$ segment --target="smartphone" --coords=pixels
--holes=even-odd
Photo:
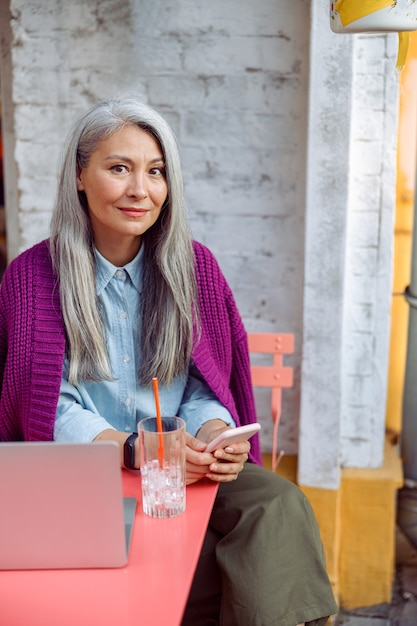
[[[212,452],[218,449],[225,448],[234,443],[241,442],[248,439],[257,432],[260,431],[261,427],[259,423],[252,423],[250,424],[226,430],[221,433],[210,442],[209,442],[205,451],[208,452]]]

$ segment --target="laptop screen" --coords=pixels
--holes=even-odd
[[[124,502],[122,488],[119,447],[116,442],[102,441],[86,444],[66,444],[54,442],[26,442],[0,443],[0,569],[34,569],[119,567],[127,564],[128,544],[127,530],[130,536],[136,504],[135,498]],[[130,513],[130,519],[125,525],[124,512]]]

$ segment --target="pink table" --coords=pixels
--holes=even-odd
[[[168,520],[153,519],[142,514],[140,473],[123,470],[124,495],[138,497],[138,503],[132,536],[128,566],[118,569],[61,570],[27,571],[0,571],[0,625],[6,626],[131,626],[141,624],[160,626],[176,626],[180,624],[214,500],[217,492],[217,485],[206,480],[187,487],[187,508],[184,514]]]

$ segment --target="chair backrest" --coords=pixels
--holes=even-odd
[[[287,333],[248,333],[248,342],[250,354],[272,354],[272,365],[251,365],[251,374],[253,387],[271,387],[271,415],[274,427],[273,433],[272,452],[272,469],[275,470],[284,452],[282,451],[278,454],[277,448],[278,440],[278,429],[281,416],[282,404],[282,388],[293,386],[293,367],[283,366],[283,354],[292,354],[294,351],[294,335]]]

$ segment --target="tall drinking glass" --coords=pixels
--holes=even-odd
[[[142,482],[142,500],[144,513],[150,516],[158,518],[168,518],[176,516],[184,512],[186,505],[185,464],[186,453],[185,434],[185,421],[178,417],[161,417],[162,432],[158,432],[156,417],[146,417],[138,423],[138,430],[140,449],[140,463]]]

